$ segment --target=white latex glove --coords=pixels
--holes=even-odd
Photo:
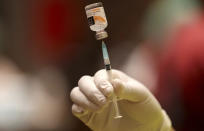
[[[76,87],[72,90],[70,95],[73,102],[72,110],[73,114],[85,123],[90,128],[95,131],[171,131],[171,123],[168,117],[161,107],[159,103],[146,87],[137,81],[131,78],[125,74],[117,70],[112,70],[112,76],[113,80],[110,84],[107,74],[105,70],[100,70],[93,77],[89,76],[84,76],[80,79],[78,83],[78,87]],[[119,99],[118,104],[120,112],[123,117],[119,119],[114,119],[115,111],[113,105],[111,101],[111,97],[114,92]]]

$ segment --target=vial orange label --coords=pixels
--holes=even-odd
[[[94,21],[98,21],[104,23],[107,21],[102,17],[100,16],[94,16]]]
[[[90,11],[96,12],[100,11],[100,8],[95,8]]]

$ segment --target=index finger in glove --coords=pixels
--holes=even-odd
[[[113,93],[113,87],[111,83],[108,79],[109,79],[107,74],[106,70],[101,70],[97,72],[94,76],[94,80],[95,84],[100,91],[107,97],[110,97]]]
[[[101,70],[97,72],[94,77],[94,81],[99,89],[104,92],[104,90],[110,89],[109,93],[113,93],[113,92],[120,98],[135,102],[138,102],[143,100],[147,97],[149,93],[148,89],[139,82],[133,79],[122,72],[117,70],[112,70],[112,82],[108,81],[108,78],[106,70]],[[104,84],[105,83],[107,84]]]
[[[78,83],[78,85],[80,89],[86,96],[89,100],[100,107],[101,107],[106,104],[106,98],[103,94],[96,86],[94,82],[93,77],[89,76],[85,76],[81,77],[81,78]]]

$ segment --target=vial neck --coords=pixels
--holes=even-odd
[[[101,40],[107,38],[108,36],[107,32],[104,30],[100,30],[102,31],[97,31],[96,34],[96,38],[97,40]]]
[[[96,34],[104,33],[105,32],[106,34],[106,31],[104,30],[99,30],[101,31],[96,31]]]

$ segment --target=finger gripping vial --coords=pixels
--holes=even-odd
[[[96,38],[97,40],[101,40],[107,38],[108,36],[107,31],[106,33],[105,29],[108,25],[105,13],[103,6],[101,2],[97,3],[96,3],[88,5],[85,8],[88,21],[88,23],[90,27],[91,30],[96,32]]]

